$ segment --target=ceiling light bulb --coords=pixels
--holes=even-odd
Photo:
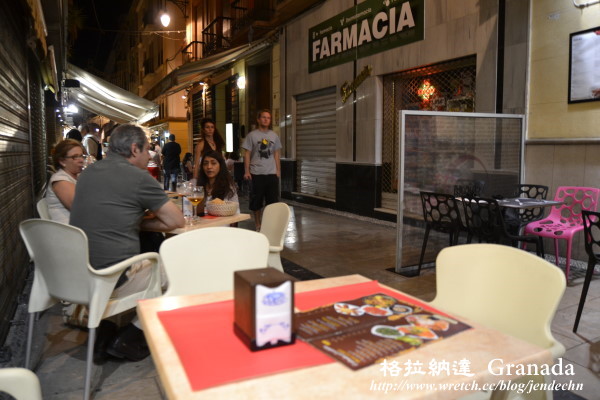
[[[161,24],[165,27],[168,27],[170,23],[170,17],[167,13],[163,13],[160,17]]]

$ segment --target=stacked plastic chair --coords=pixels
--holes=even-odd
[[[574,235],[578,232],[583,230],[582,210],[596,211],[600,192],[599,188],[583,187],[562,186],[557,189],[554,200],[564,202],[564,204],[552,207],[549,216],[541,220],[529,223],[525,228],[524,234],[530,234],[553,239],[554,243],[556,260],[556,265],[559,266],[559,239],[565,239],[567,244],[565,273],[567,280],[569,278],[572,243]]]

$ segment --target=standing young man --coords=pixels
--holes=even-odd
[[[262,208],[266,205],[277,202],[279,198],[280,156],[281,143],[277,134],[270,129],[271,123],[271,113],[269,109],[264,109],[259,112],[257,117],[258,129],[254,130],[247,135],[242,147],[246,150],[244,157],[244,166],[245,168],[244,179],[252,180],[252,191],[250,195],[250,203],[249,207],[253,212],[257,231],[260,230],[262,214]]]
[[[162,150],[162,154],[164,173],[164,190],[168,190],[175,191],[177,180],[177,176],[180,170],[180,161],[181,147],[175,140],[175,135],[171,134],[169,136],[169,142],[165,144]]]

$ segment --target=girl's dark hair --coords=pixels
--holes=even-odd
[[[203,130],[206,123],[212,123],[215,127],[213,136],[216,147],[216,151],[222,152],[225,145],[225,142],[218,130],[216,126],[216,124],[214,120],[210,118],[203,118],[202,120],[201,118],[200,126],[202,130]],[[206,154],[209,150],[213,149],[209,146],[204,145],[204,149],[205,149],[203,153]],[[204,135],[203,138],[204,140]]]
[[[183,159],[183,163],[186,163],[188,161],[193,161],[193,157],[192,153],[188,152],[187,152],[184,157]]]
[[[234,194],[233,183],[231,175],[227,169],[225,161],[220,151],[211,150],[205,153],[202,158],[200,164],[199,179],[199,183],[204,186],[206,191],[209,181],[204,171],[203,166],[204,160],[207,158],[212,158],[218,161],[220,167],[220,171],[216,177],[213,185],[211,189],[211,195],[213,199],[218,198],[224,200]]]

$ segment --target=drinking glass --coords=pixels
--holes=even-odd
[[[204,199],[204,188],[201,186],[192,186],[191,189],[191,193],[188,197],[188,200],[192,203],[193,209],[193,214],[192,218],[195,220],[199,219],[198,218],[197,213],[197,207]]]
[[[176,190],[179,195],[183,196],[186,194],[187,188],[187,182],[184,182],[182,181],[177,183]]]

